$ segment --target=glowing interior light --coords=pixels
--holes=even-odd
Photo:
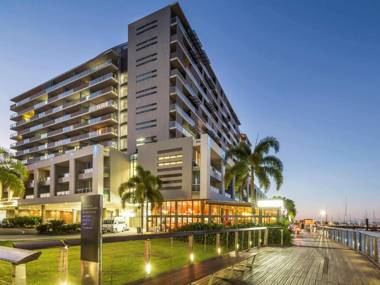
[[[191,262],[195,261],[194,260],[194,253],[190,253],[190,256],[189,257]]]
[[[258,200],[257,202],[257,206],[260,208],[282,208],[284,207],[284,203],[283,200]]]
[[[221,252],[221,248],[219,246],[217,249],[217,252],[220,256]]]
[[[147,264],[146,262],[145,269],[146,273],[149,274],[151,273],[151,265],[149,261]]]

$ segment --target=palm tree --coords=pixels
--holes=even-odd
[[[268,153],[273,149],[276,154],[279,150],[280,146],[278,140],[273,137],[266,137],[261,140],[255,145],[253,149],[246,142],[242,142],[228,150],[226,154],[226,160],[233,157],[236,161],[233,166],[227,167],[225,177],[226,186],[229,186],[235,178],[235,191],[238,191],[246,185],[250,184],[250,189],[252,202],[256,202],[256,193],[255,182],[257,181],[259,186],[265,191],[268,191],[271,185],[271,179],[273,179],[276,185],[276,189],[279,190],[283,182],[283,165],[281,160],[277,157]]]
[[[29,177],[29,173],[27,169],[23,164],[23,163],[13,158],[11,154],[4,148],[0,148],[0,199],[1,197],[3,188],[8,189],[8,200],[10,200],[14,197],[12,196],[21,197],[24,195],[25,189],[25,183]]]
[[[287,212],[287,216],[289,220],[289,221],[293,221],[297,213],[296,207],[295,206],[295,202],[291,199],[289,199],[285,197],[278,196],[274,196],[273,199],[282,199],[284,202],[284,206]]]
[[[141,166],[138,165],[136,168],[136,175],[130,178],[127,182],[123,183],[119,186],[119,192],[121,199],[123,208],[125,208],[126,201],[127,202],[137,203],[140,204],[141,212],[141,229],[143,228],[144,216],[144,203],[146,203],[146,218],[148,215],[148,202],[151,203],[152,209],[157,206],[161,207],[163,200],[160,190],[162,184],[161,180],[156,176],[152,175],[150,171],[146,170]],[[148,232],[148,223],[145,228]]]

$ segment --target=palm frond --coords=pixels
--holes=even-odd
[[[280,144],[278,140],[274,137],[266,137],[262,139],[261,139],[254,149],[254,152],[266,154],[273,148],[276,153],[278,152],[280,148]]]

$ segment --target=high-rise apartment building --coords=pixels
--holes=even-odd
[[[12,129],[11,139],[15,141],[11,146],[16,152],[16,158],[24,162],[31,172],[24,199],[18,200],[18,212],[37,213],[48,219],[78,220],[79,198],[87,193],[103,193],[107,215],[118,215],[120,207],[118,186],[132,176],[137,163],[150,170],[163,181],[162,192],[166,201],[162,209],[150,212],[149,222],[151,226],[162,225],[169,228],[193,221],[215,221],[222,222],[232,219],[249,219],[254,214],[248,201],[248,187],[236,198],[232,185],[228,190],[224,184],[225,152],[229,146],[237,144],[243,137],[239,130],[239,120],[216,77],[201,43],[178,4],[172,4],[137,21],[128,26],[128,42],[112,48],[90,60],[12,99],[11,111]]]

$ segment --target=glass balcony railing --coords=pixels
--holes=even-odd
[[[195,138],[194,134],[179,124],[178,122],[174,121],[170,121],[169,124],[169,128],[172,129],[176,129],[180,132],[185,136],[187,137],[191,137],[195,139]]]
[[[195,127],[195,123],[193,119],[180,107],[176,104],[171,104],[170,107],[170,112],[172,112],[174,111],[178,113],[193,127]]]
[[[216,193],[220,194],[221,190],[218,188],[214,186],[210,185],[210,191]]]
[[[45,91],[46,93],[51,92],[74,81],[75,81],[82,77],[86,76],[91,73],[92,73],[112,64],[112,60],[107,60],[107,61],[103,63],[92,68],[90,68],[73,76],[54,85],[50,87],[45,89]]]

